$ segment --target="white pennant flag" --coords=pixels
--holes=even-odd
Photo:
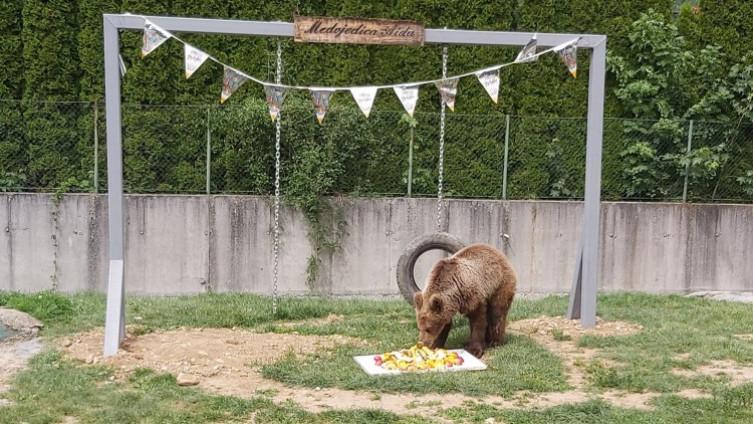
[[[209,57],[210,56],[206,53],[188,44],[184,44],[184,51],[185,73],[186,79],[190,78]]]
[[[287,93],[284,87],[280,86],[270,85],[265,85],[264,88],[265,92],[266,100],[268,104],[270,115],[274,122],[278,117],[280,112]]]
[[[490,70],[483,70],[476,73],[476,75],[479,81],[491,98],[494,103],[498,103],[499,85],[500,87],[499,69],[492,69]]]
[[[412,117],[417,103],[418,97],[418,86],[394,86],[393,89],[407,113]]]
[[[350,91],[354,99],[363,113],[368,118],[374,102],[377,93],[378,87],[351,87]]]
[[[311,90],[312,99],[314,104],[316,116],[320,125],[323,121],[329,106],[329,101],[331,96],[335,91],[335,90],[323,88],[315,88]]]
[[[438,89],[441,96],[443,102],[453,111],[457,92],[458,78],[454,78],[450,79],[445,79],[435,82],[435,84]]]
[[[225,66],[224,71],[223,82],[223,86],[221,96],[221,103],[223,103],[241,86],[248,80],[243,74],[236,70],[228,66]]]
[[[143,36],[143,42],[141,50],[141,56],[142,58],[146,56],[170,38],[173,35],[149,21],[146,21]]]
[[[577,39],[556,47],[554,49],[559,55],[563,62],[567,67],[571,75],[575,78],[577,77]]]
[[[538,57],[536,56],[537,44],[537,39],[535,34],[531,40],[527,43],[519,53],[516,58],[514,63],[519,63],[536,61]]]

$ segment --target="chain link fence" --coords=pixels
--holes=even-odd
[[[122,105],[125,190],[131,193],[207,193],[272,194],[274,189],[274,127],[264,101],[250,100],[229,105],[187,106]],[[396,196],[436,196],[437,187],[439,113],[417,113],[413,119],[401,111],[373,111],[368,119],[357,109],[333,105],[322,126],[317,123],[310,103],[290,100],[282,114],[282,192],[311,190],[317,193]],[[601,192],[605,200],[753,202],[753,123],[660,120],[654,121],[605,118]],[[445,188],[447,197],[526,199],[582,199],[584,189],[586,138],[586,118],[446,112]],[[0,101],[0,191],[81,192],[107,191],[104,105],[96,102],[34,103],[23,101]]]

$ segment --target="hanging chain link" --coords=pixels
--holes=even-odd
[[[281,134],[281,114],[278,114],[276,121],[275,136],[275,188],[274,209],[273,250],[274,261],[273,272],[273,315],[277,315],[278,297],[278,284],[280,237],[279,217],[280,203],[280,170],[281,166],[280,159],[280,152],[281,148],[280,144]],[[281,84],[282,76],[282,47],[279,40],[277,44],[276,67],[276,71],[275,80],[277,84]]]
[[[443,195],[444,163],[444,152],[445,130],[445,120],[446,104],[443,96],[441,101],[440,124],[440,133],[438,173],[438,187],[437,210],[436,227],[438,232],[442,230]],[[447,75],[448,48],[444,46],[442,53],[442,77],[446,79]]]

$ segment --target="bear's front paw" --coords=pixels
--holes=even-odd
[[[483,356],[484,350],[484,345],[480,343],[471,343],[466,346],[466,350],[477,358],[481,358]]]

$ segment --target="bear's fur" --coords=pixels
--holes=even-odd
[[[455,314],[459,313],[469,317],[471,333],[466,349],[479,358],[487,347],[498,345],[503,342],[507,317],[516,289],[517,275],[505,255],[494,247],[482,244],[475,244],[466,247],[450,257],[440,260],[435,264],[428,277],[423,292],[415,292],[414,299],[420,342],[433,348],[444,347]]]

